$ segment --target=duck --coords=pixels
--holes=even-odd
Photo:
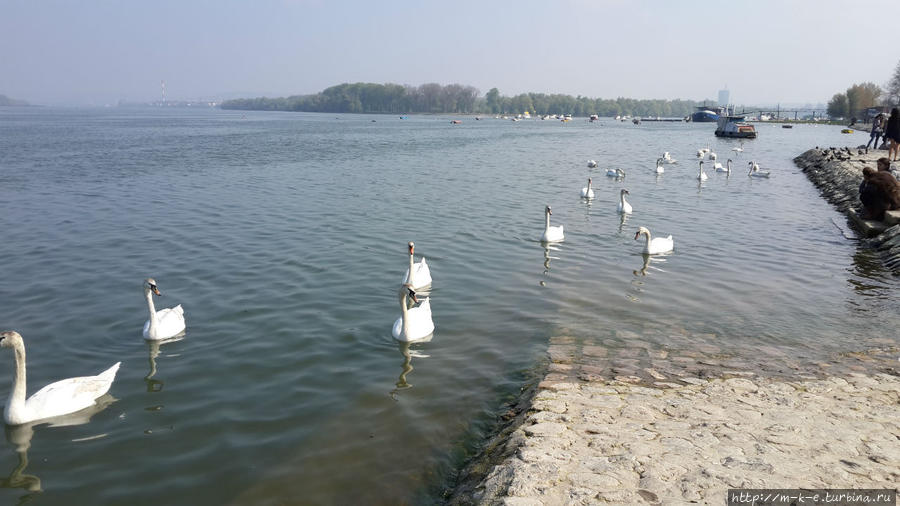
[[[620,189],[620,201],[617,207],[617,212],[623,214],[632,214],[632,205],[625,200],[625,195],[631,193],[626,189]]]
[[[142,333],[145,340],[164,340],[177,336],[183,332],[186,327],[183,308],[180,304],[172,308],[167,308],[156,311],[153,301],[153,295],[162,296],[161,292],[158,289],[156,281],[152,278],[147,278],[144,282],[144,292],[147,302],[150,315],[149,319],[145,322]]]
[[[588,160],[587,165],[588,168],[595,168],[598,166],[598,162],[595,162],[597,161],[590,159],[592,160]]]
[[[587,187],[582,188],[581,193],[581,198],[593,199],[595,195],[592,186],[592,178],[588,178],[588,182]]]
[[[550,225],[551,208],[548,204],[545,208],[545,229],[541,237],[541,242],[558,242],[564,240],[564,229],[563,225],[555,226]]]
[[[650,230],[645,227],[640,227],[633,238],[636,240],[642,235],[646,236],[646,241],[643,249],[643,253],[648,255],[664,253],[672,251],[674,248],[674,241],[671,235],[665,238],[651,238]]]
[[[120,361],[96,376],[87,376],[64,379],[50,384],[39,390],[26,399],[26,354],[22,336],[16,331],[0,332],[0,347],[13,348],[15,353],[16,369],[11,391],[4,410],[4,419],[8,425],[19,425],[60,416],[76,412],[94,405],[96,400],[108,392],[121,363]]]
[[[660,174],[664,173],[665,170],[663,166],[662,167],[663,158],[658,158],[656,163],[655,172],[656,174]]]
[[[729,173],[730,175],[731,170],[731,166],[732,160],[727,158],[726,167],[722,167],[721,163],[716,163],[716,171],[718,172]]]
[[[748,174],[750,177],[763,178],[770,178],[770,171],[766,170],[760,170],[759,165],[754,162],[750,162],[750,168]]]
[[[423,302],[419,303],[415,291],[409,283],[404,283],[399,290],[399,299],[401,307],[401,315],[395,322],[392,329],[392,334],[395,339],[405,342],[418,341],[426,338],[434,332],[434,326],[430,304],[430,298],[426,298]],[[418,306],[407,308],[407,298],[411,299]]]
[[[703,171],[703,161],[699,161],[699,173],[697,177],[698,181],[706,181],[708,178],[707,174]]]
[[[429,267],[424,257],[416,264],[414,260],[414,251],[415,245],[413,241],[408,242],[409,262],[409,266],[404,276],[403,283],[409,283],[414,289],[419,290],[429,287],[432,283],[432,279]]]
[[[608,169],[606,175],[609,177],[625,177],[625,171],[622,169],[617,168],[615,169]]]

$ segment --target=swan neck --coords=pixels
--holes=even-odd
[[[14,345],[16,366],[16,370],[10,395],[7,402],[6,407],[7,419],[11,413],[19,411],[24,407],[26,396],[26,356],[24,346],[20,341]]]
[[[545,212],[545,230],[549,230],[550,226],[550,214],[549,212]]]
[[[408,276],[407,283],[414,285],[414,254],[410,252],[409,259],[409,272]]]
[[[409,334],[408,310],[406,301],[407,297],[406,290],[401,288],[400,298],[399,296],[401,307],[401,330],[400,337],[408,337]]]
[[[158,322],[152,293],[149,289],[145,289],[145,295],[147,300],[149,312],[150,314],[149,319],[150,325],[148,330],[148,334],[152,336],[156,334]]]

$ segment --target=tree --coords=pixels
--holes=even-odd
[[[839,93],[834,95],[827,105],[827,112],[832,118],[845,117],[849,116],[848,105],[848,99],[846,95],[842,93]]]
[[[886,86],[886,102],[890,105],[896,105],[900,104],[900,61],[895,68],[892,76]]]
[[[500,113],[501,111],[500,94],[498,89],[495,87],[487,92],[486,97],[486,105],[490,113],[495,114]]]
[[[847,110],[850,115],[856,115],[865,116],[859,112],[874,106],[878,103],[878,99],[882,93],[881,88],[876,84],[869,82],[859,84],[855,84],[846,90],[847,104]]]

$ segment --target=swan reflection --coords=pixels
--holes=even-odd
[[[629,215],[628,214],[620,213],[619,216],[619,224],[618,231],[620,234],[624,232],[624,227],[629,217]]]
[[[412,365],[412,358],[427,358],[430,356],[410,347],[421,343],[431,341],[431,337],[413,343],[405,342],[398,343],[398,348],[404,358],[402,366],[402,370],[395,385],[395,388],[389,393],[394,400],[397,400],[396,395],[401,391],[412,387],[413,385],[407,381],[407,377],[414,369]]]
[[[148,346],[148,359],[150,370],[147,376],[144,378],[147,385],[147,392],[160,392],[163,388],[164,382],[165,381],[153,378],[158,373],[156,359],[160,353],[160,347],[164,344],[175,342],[182,340],[184,336],[182,336],[160,341],[146,341]]]
[[[7,478],[0,479],[0,488],[22,489],[32,493],[42,492],[42,486],[40,478],[34,475],[26,474],[25,471],[29,463],[28,454],[34,434],[35,426],[45,424],[52,427],[83,425],[89,422],[91,418],[117,400],[108,393],[96,399],[95,404],[78,412],[25,424],[12,426],[6,424],[5,429],[6,440],[13,448],[17,456],[18,462]],[[27,502],[31,499],[29,494],[19,499],[21,504]],[[106,435],[102,434],[85,439],[95,439]]]
[[[641,268],[632,271],[634,276],[646,276],[650,269],[660,272],[665,272],[664,270],[658,267],[653,267],[651,263],[656,263],[665,262],[666,260],[664,255],[658,255],[652,256],[647,253],[642,253],[643,262]]]
[[[543,264],[544,268],[543,275],[549,275],[550,270],[550,266],[551,260],[555,259],[559,259],[560,257],[551,255],[551,251],[559,251],[560,249],[559,244],[541,243],[544,250],[544,260]]]

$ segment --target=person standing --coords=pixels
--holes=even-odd
[[[866,147],[866,151],[867,153],[870,146],[873,142],[876,150],[878,147],[878,142],[883,132],[884,126],[884,113],[878,113],[873,120],[872,128],[870,134],[870,139]]]
[[[896,106],[892,110],[885,129],[885,138],[890,141],[890,146],[888,156],[889,159],[893,161],[897,161],[900,154],[900,111]]]

